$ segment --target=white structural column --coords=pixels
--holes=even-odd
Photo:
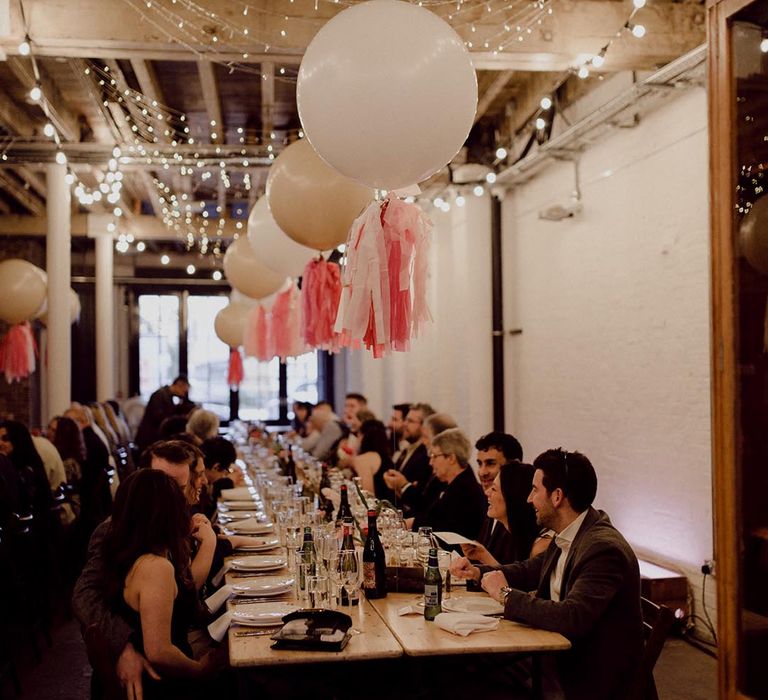
[[[70,315],[71,249],[70,190],[65,180],[66,166],[50,163],[47,167],[47,229],[46,250],[48,323],[47,328],[47,358],[42,358],[43,363],[47,360],[47,407],[48,419],[65,411],[71,402],[71,330]]]
[[[89,215],[88,222],[88,235],[95,239],[95,292],[96,384],[97,401],[103,401],[114,398],[115,390],[114,317],[113,239],[107,228],[110,221],[110,217]]]

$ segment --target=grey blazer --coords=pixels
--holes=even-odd
[[[629,544],[612,525],[607,515],[590,507],[583,523],[570,548],[564,569],[560,602],[550,600],[550,577],[560,551],[554,540],[546,551],[534,558],[500,567],[513,590],[506,598],[505,618],[564,634],[572,644],[572,649],[557,655],[557,664],[563,689],[568,700],[626,698],[638,669],[643,647],[642,616],[640,602],[640,578],[637,560]]]

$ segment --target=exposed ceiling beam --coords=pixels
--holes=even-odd
[[[35,216],[44,216],[46,209],[45,203],[29,190],[20,183],[8,172],[4,171],[0,171],[0,186],[23,206]]]
[[[140,89],[143,94],[149,98],[161,104],[165,103],[163,93],[153,66],[151,62],[139,59],[131,59],[131,65],[134,73],[139,83]]]
[[[5,91],[0,91],[0,122],[10,131],[23,138],[32,138],[35,134],[35,129],[33,123],[23,109],[22,109],[9,97]]]
[[[509,143],[517,131],[528,122],[531,117],[537,110],[542,97],[551,94],[563,81],[565,75],[556,73],[535,73],[529,75],[528,79],[521,84],[521,88],[515,100],[513,109],[510,111],[506,126],[506,137]]]
[[[217,138],[211,138],[211,143],[223,143],[225,134],[219,93],[215,75],[214,66],[210,61],[201,60],[197,62],[202,92],[208,116],[211,133],[217,133]]]
[[[22,165],[15,168],[16,171],[21,179],[25,182],[44,200],[47,198],[47,188],[45,180],[31,169],[29,166]]]
[[[118,227],[118,232],[132,233],[139,240],[164,240],[177,241],[181,238],[173,232],[168,230],[161,220],[154,216],[140,215],[128,221],[121,222]],[[47,226],[44,208],[39,216],[29,216],[11,215],[0,217],[0,236],[46,236]],[[71,232],[73,236],[82,237],[87,237],[87,214],[76,214],[71,221]],[[222,230],[222,238],[227,239],[232,239],[235,233],[242,233],[237,229],[235,220],[227,219]]]
[[[39,66],[40,84],[49,112],[51,121],[65,141],[80,142],[80,126],[78,116],[66,102],[56,85],[44,70],[42,66]],[[16,76],[25,90],[31,90],[37,82],[30,60],[17,57],[10,57],[6,60],[8,66]]]
[[[491,84],[483,93],[479,98],[475,116],[475,123],[481,119],[491,105],[502,92],[510,81],[515,75],[515,71],[502,71],[495,78]]]
[[[266,61],[261,64],[262,79],[260,83],[261,105],[261,122],[262,128],[263,140],[265,142],[273,128],[273,117],[275,102],[275,76],[274,72],[275,66],[273,62]]]

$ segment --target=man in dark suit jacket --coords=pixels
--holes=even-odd
[[[178,375],[171,384],[161,387],[152,394],[148,402],[143,416],[136,433],[135,442],[139,449],[143,450],[160,438],[159,429],[164,419],[174,415],[187,415],[196,405],[188,399],[190,384],[185,375]]]
[[[627,698],[638,669],[643,646],[639,569],[635,555],[623,536],[613,527],[607,515],[590,507],[597,489],[597,479],[592,465],[584,455],[558,449],[545,452],[534,461],[535,472],[529,501],[534,506],[539,526],[552,529],[557,534],[547,551],[533,558],[494,570],[473,566],[464,558],[455,563],[451,572],[462,578],[482,579],[482,586],[489,594],[504,604],[506,618],[563,634],[572,642],[572,649],[557,655],[556,664],[544,678],[545,689],[561,690],[567,700]]]
[[[415,531],[422,526],[430,526],[435,531],[448,531],[460,534],[470,539],[476,539],[484,520],[487,508],[486,497],[469,464],[469,459],[471,448],[470,442],[460,430],[455,428],[441,432],[432,439],[430,456],[435,478],[446,485],[444,489],[436,493],[432,501],[425,510],[417,513],[411,527]]]

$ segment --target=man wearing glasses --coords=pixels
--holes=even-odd
[[[411,528],[416,532],[420,526],[430,526],[435,531],[445,531],[457,533],[474,540],[478,535],[484,521],[487,509],[486,497],[469,464],[471,445],[466,436],[457,428],[444,430],[432,439],[429,457],[436,478],[445,485],[445,489],[437,494],[424,511],[416,514]]]
[[[483,588],[505,606],[505,618],[563,634],[572,642],[571,650],[558,655],[555,664],[545,670],[543,681],[547,697],[586,698],[594,699],[627,697],[641,657],[643,644],[639,570],[637,560],[629,544],[612,525],[607,515],[591,506],[597,491],[597,478],[591,462],[581,453],[552,449],[536,457],[532,489],[527,501],[535,508],[538,526],[552,529],[556,534],[548,549],[534,558],[493,569],[473,566],[464,557],[453,564],[452,573],[461,578],[480,580]]]

